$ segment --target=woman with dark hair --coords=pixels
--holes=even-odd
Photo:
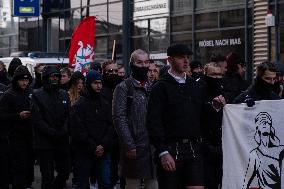
[[[227,71],[224,78],[223,77],[224,92],[227,103],[232,103],[235,98],[240,94],[247,89],[249,85],[248,84],[244,79],[245,71],[245,62],[240,58],[238,54],[237,54],[233,52],[226,57],[227,65]]]
[[[85,82],[85,78],[83,74],[81,72],[77,71],[71,76],[69,83],[70,88],[69,91],[68,91],[71,103],[71,106],[76,102],[84,91]]]

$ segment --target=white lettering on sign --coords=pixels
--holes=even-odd
[[[198,42],[199,47],[206,47],[223,46],[231,46],[240,45],[242,44],[241,39],[242,38],[226,38],[228,39],[224,39],[208,40],[203,40]]]

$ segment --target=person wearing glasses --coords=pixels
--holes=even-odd
[[[119,137],[120,145],[120,156],[121,176],[126,179],[126,189],[140,189],[142,179],[144,179],[145,187],[151,189],[157,189],[157,182],[154,176],[153,171],[154,166],[152,160],[148,135],[146,127],[146,119],[148,96],[148,88],[149,86],[147,82],[148,78],[147,75],[149,68],[150,61],[149,58],[149,54],[143,50],[139,49],[132,52],[130,60],[131,76],[117,85],[114,92],[113,105],[113,119],[116,131]]]

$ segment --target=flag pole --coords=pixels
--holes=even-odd
[[[115,58],[116,60],[115,56],[116,44],[116,40],[113,40],[113,44],[112,53],[112,60],[115,61],[116,61]]]

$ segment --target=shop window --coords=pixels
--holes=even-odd
[[[133,49],[142,49],[148,51],[149,48],[147,47],[149,46],[148,37],[141,37],[137,38],[132,38],[132,45]]]
[[[220,12],[220,27],[227,27],[242,26],[244,25],[245,17],[245,13],[244,9],[240,9],[236,10],[232,10]]]
[[[209,13],[199,14],[196,15],[196,29],[200,29],[217,28],[218,26],[218,13],[214,12],[213,13]]]
[[[184,15],[186,16],[182,16],[172,17],[171,20],[171,32],[189,31],[193,30],[192,29],[192,16],[190,15]]]
[[[108,39],[109,39],[108,48],[108,53],[111,54],[112,54],[114,39],[116,42],[116,54],[121,54],[122,52],[122,34],[118,34],[114,35],[110,35]]]
[[[172,7],[172,11],[177,13],[184,12],[192,11],[192,1],[194,0],[171,0]]]
[[[169,36],[167,35],[163,35],[161,36],[150,36],[150,51],[166,51],[167,47],[168,49],[169,43]]]
[[[204,64],[208,62],[212,53],[217,53],[221,54],[225,56],[231,52],[235,52],[239,54],[244,60],[244,51],[245,47],[244,34],[245,34],[244,29],[238,29],[234,30],[224,30],[220,31],[204,32],[200,32],[196,33],[196,40],[195,44],[196,54],[197,59],[198,59]]]
[[[190,32],[191,33],[187,33],[181,34],[171,35],[171,43],[173,44],[177,44],[181,43],[189,45],[190,48],[192,45],[192,33]]]
[[[117,32],[122,32],[122,2],[117,2],[119,3],[110,3],[109,6],[109,31],[110,33]]]
[[[133,34],[134,36],[143,35],[147,35],[148,33],[148,20],[143,20],[141,21],[137,21],[133,22]]]
[[[96,38],[95,47],[95,52],[98,53],[105,53],[106,55],[107,51],[107,37],[98,37]]]
[[[150,34],[153,35],[160,34],[164,34],[169,32],[169,19],[167,18],[161,18],[157,19],[151,19],[150,22]]]
[[[239,4],[244,4],[246,0],[196,0],[196,9],[206,9],[215,8],[226,7]]]

